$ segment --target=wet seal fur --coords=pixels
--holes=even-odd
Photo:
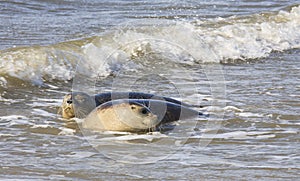
[[[114,131],[137,132],[154,128],[160,123],[158,116],[152,113],[149,108],[144,105],[131,100],[113,100],[115,101],[110,101],[103,104],[99,106],[95,109],[87,116],[82,124],[83,128],[98,131],[107,131],[105,130]]]
[[[132,92],[103,93],[93,96],[80,92],[74,92],[76,93],[69,94],[65,96],[60,110],[62,117],[67,118],[77,117],[80,118],[85,118],[83,125],[84,128],[99,130],[130,131],[137,131],[157,128],[161,125],[175,121],[191,118],[195,118],[203,114],[192,109],[190,105],[186,104],[174,99],[166,97],[158,96],[151,94]],[[140,121],[139,124],[136,118],[131,120],[121,117],[126,115],[132,118],[134,114],[128,109],[124,108],[134,104],[140,108],[138,109],[146,108],[152,116],[152,118],[156,116],[157,120],[148,121],[149,125],[145,124],[142,127]],[[121,119],[122,126],[118,128],[108,125],[112,125],[119,121],[119,124]],[[108,109],[112,116],[103,116]]]

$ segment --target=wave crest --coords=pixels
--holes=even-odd
[[[157,61],[171,61],[182,64],[207,63],[224,63],[236,60],[248,61],[250,59],[256,59],[267,57],[272,51],[282,51],[290,49],[300,48],[300,6],[294,6],[288,11],[280,11],[276,13],[268,13],[239,17],[219,18],[202,21],[185,22],[171,21],[151,21],[141,25],[141,22],[130,22],[106,33],[98,36],[87,39],[62,43],[48,46],[40,46],[22,47],[4,50],[0,51],[0,77],[10,76],[37,84],[43,84],[43,82],[55,79],[66,81],[70,80],[74,77],[74,72],[88,76],[109,76],[112,71],[117,71],[121,69],[140,69],[142,64],[138,62],[140,57],[146,56],[156,56]],[[125,64],[130,67],[121,67],[122,63],[130,61],[133,63],[129,64]],[[0,87],[6,85],[6,81],[1,81]],[[168,60],[164,59],[168,56]]]

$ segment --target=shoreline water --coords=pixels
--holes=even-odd
[[[0,34],[0,104],[0,179],[73,180],[93,180],[97,179],[130,180],[196,180],[200,179],[215,180],[225,179],[232,180],[260,178],[266,180],[297,180],[300,169],[299,161],[300,121],[299,71],[300,59],[299,27],[300,7],[293,1],[246,1],[240,2],[219,0],[195,2],[177,1],[150,2],[138,1],[64,1],[58,2],[49,0],[41,2],[33,1],[23,2],[15,0],[1,3],[0,19],[4,21],[0,27],[4,30]],[[90,94],[113,91],[135,91],[152,93],[171,97],[190,104],[205,105],[204,111],[211,114],[211,118],[187,121],[179,121],[173,131],[162,133],[157,132],[148,134],[110,133],[83,135],[78,125],[79,120],[64,120],[56,113],[66,93],[79,90]]]

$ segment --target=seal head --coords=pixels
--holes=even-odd
[[[85,118],[96,106],[95,100],[90,96],[87,94],[80,92],[73,92],[75,93],[65,95],[59,112],[61,112],[63,118],[67,118],[67,119],[75,117],[80,118]]]

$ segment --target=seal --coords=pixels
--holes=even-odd
[[[84,120],[82,124],[83,128],[88,129],[95,131],[117,131],[134,132],[138,132],[151,129],[156,127],[160,122],[157,115],[153,114],[146,106],[137,102],[130,100],[113,100],[115,101],[110,101],[103,104],[99,106],[90,113]]]
[[[83,122],[83,128],[99,131],[121,131],[134,132],[147,131],[159,129],[166,125],[175,121],[198,117],[203,114],[195,110],[183,103],[174,99],[160,96],[153,96],[152,94],[138,93],[107,93],[94,96],[89,96],[88,94],[77,92],[78,93],[67,94],[64,98],[61,108],[62,117],[67,118],[71,118],[76,117],[81,118],[85,118]],[[143,97],[150,98],[152,99],[143,99]],[[117,94],[114,97],[113,94]]]
[[[61,106],[58,111],[58,113],[61,113],[63,118],[67,118],[67,119],[75,117],[80,118],[85,118],[95,107],[100,105],[100,103],[97,104],[99,105],[96,105],[96,101],[90,96],[87,94],[81,92],[75,93],[65,95]]]
[[[73,92],[72,94],[68,94],[64,97],[63,102],[58,112],[61,113],[63,118],[65,118],[69,119],[75,117],[80,118],[84,118],[95,108],[100,105],[104,103],[112,100],[125,99],[144,99],[159,100],[173,103],[181,105],[188,107],[192,107],[192,105],[186,104],[180,101],[168,97],[153,95],[155,94],[150,94],[138,92],[111,92],[98,94],[93,96],[89,96],[88,94],[81,92]],[[78,109],[75,108],[78,107]]]
[[[159,129],[161,125],[173,122],[178,120],[182,120],[191,118],[195,118],[202,114],[197,111],[181,105],[165,101],[148,99],[120,99],[107,102],[99,106],[92,111],[84,120],[82,124],[83,128],[89,129],[97,131],[118,131],[137,132],[153,130]]]

